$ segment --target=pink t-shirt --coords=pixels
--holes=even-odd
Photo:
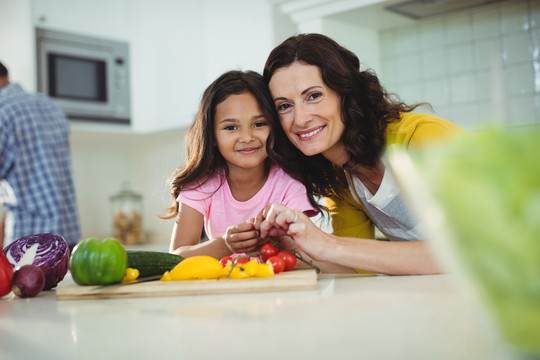
[[[270,171],[266,182],[262,188],[249,200],[242,202],[236,200],[232,195],[228,182],[224,181],[220,188],[221,176],[215,176],[196,189],[184,189],[180,193],[176,201],[186,204],[203,214],[205,219],[205,230],[210,239],[224,234],[229,226],[234,225],[254,217],[269,203],[280,203],[290,208],[308,211],[308,216],[315,216],[318,212],[309,202],[304,185],[288,175],[278,166],[273,166]]]

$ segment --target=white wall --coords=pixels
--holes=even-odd
[[[132,37],[131,32],[132,27],[137,25],[133,23],[133,15],[132,0],[91,0],[93,1],[81,0],[76,1],[70,0],[31,0],[32,6],[32,17],[34,25],[54,29],[74,32],[117,40],[130,41]],[[19,0],[7,0],[15,2]]]
[[[35,60],[35,45],[34,34],[32,29],[31,6],[31,0],[0,0],[0,60],[8,69],[11,78],[16,79],[27,91],[35,91],[37,86]]]
[[[168,244],[172,228],[172,220],[160,220],[157,215],[165,215],[165,210],[170,204],[171,200],[166,182],[169,175],[184,159],[184,129],[174,129],[169,131],[150,134],[116,134],[72,132],[71,139],[75,186],[83,237],[97,237],[104,238],[112,235],[112,209],[110,197],[121,190],[122,183],[129,181],[131,189],[143,195],[143,242]]]

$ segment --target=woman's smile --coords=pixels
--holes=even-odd
[[[312,139],[320,133],[326,126],[326,125],[318,127],[314,129],[312,129],[304,131],[299,131],[296,133],[300,140],[301,141],[307,141]]]

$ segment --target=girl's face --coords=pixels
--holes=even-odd
[[[239,94],[231,95],[216,106],[214,122],[214,129],[217,148],[227,163],[230,172],[236,168],[248,169],[260,166],[264,166],[264,161],[267,157],[266,147],[266,143],[270,130],[270,126],[269,122],[263,114],[255,97],[249,92]]]
[[[347,161],[347,155],[340,139],[344,131],[344,123],[342,119],[340,108],[340,96],[324,84],[318,66],[295,62],[293,64],[275,71],[269,83],[269,87],[279,116],[281,125],[291,142],[307,156],[315,155],[320,153],[335,164],[341,165]]]

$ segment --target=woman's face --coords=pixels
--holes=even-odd
[[[335,164],[341,165],[347,161],[347,156],[341,140],[344,129],[340,108],[340,96],[324,84],[318,66],[296,62],[288,66],[275,71],[269,83],[269,87],[279,116],[281,125],[291,142],[307,156],[315,155],[320,153]]]

